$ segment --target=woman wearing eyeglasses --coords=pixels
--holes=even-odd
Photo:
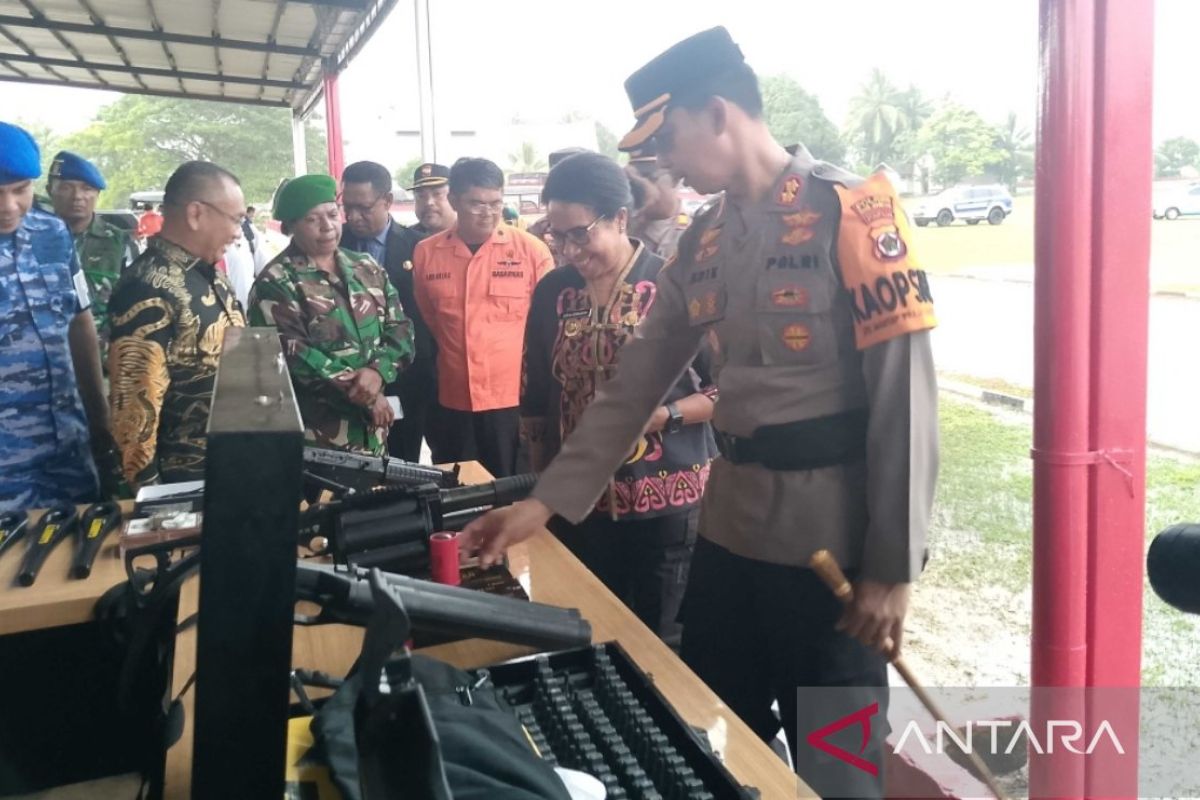
[[[278,328],[310,445],[383,456],[393,412],[383,391],[414,358],[412,326],[401,310],[396,292],[381,267],[367,255],[338,249],[342,226],[334,179],[324,175],[308,175],[290,181],[277,195],[274,216],[292,237],[290,245],[261,272],[249,294],[249,317],[252,325]]]
[[[655,279],[664,261],[626,233],[632,200],[628,177],[614,161],[593,152],[568,156],[550,171],[542,195],[548,206],[548,231],[566,264],[546,276],[536,287],[526,328],[520,412],[523,436],[529,441],[532,464],[539,471],[548,464],[605,381],[614,374],[622,347],[655,302]],[[592,514],[578,526],[555,518],[550,527],[569,548],[651,628],[669,643],[678,643],[680,628],[675,621],[694,544],[700,499],[716,449],[709,426],[716,391],[709,391],[705,364],[697,363],[681,377],[650,420],[641,439],[614,475]]]

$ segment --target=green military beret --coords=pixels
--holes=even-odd
[[[276,197],[273,212],[274,219],[283,222],[291,222],[301,218],[317,205],[336,201],[336,182],[330,175],[310,174],[292,179],[279,191]]]

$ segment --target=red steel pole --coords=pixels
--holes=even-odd
[[[1088,495],[1090,325],[1093,135],[1093,42],[1094,0],[1041,0],[1041,81],[1036,179],[1035,349],[1034,488],[1033,685],[1038,686],[1082,686],[1086,675],[1086,590]]]
[[[1102,0],[1098,5],[1096,36],[1096,141],[1092,203],[1094,211],[1093,248],[1091,450],[1097,455],[1092,481],[1089,564],[1087,685],[1095,687],[1136,687],[1140,685],[1145,537],[1145,462],[1152,165],[1153,1]],[[1138,693],[1111,693],[1089,710],[1089,730],[1109,715],[1120,719],[1132,743],[1125,741],[1126,756],[1088,764],[1088,795],[1137,797]]]
[[[1041,74],[1036,201],[1034,495],[1034,571],[1032,681],[1035,687],[1136,687],[1140,683],[1147,345],[1150,241],[1152,2],[1129,3],[1118,0],[1041,0]],[[1031,797],[1137,796],[1136,695],[1091,705],[1082,694],[1041,694],[1032,711],[1037,730],[1046,719],[1080,719],[1090,731],[1106,713],[1120,718],[1127,757],[1100,764],[1058,755],[1031,761]]]
[[[338,76],[332,65],[327,62],[324,67],[323,88],[326,111],[326,125],[328,148],[328,164],[329,174],[336,179],[340,180],[344,165],[342,130],[340,114],[340,103],[338,93]]]
[[[1089,685],[1134,687],[1140,684],[1143,568],[1145,548],[1144,504],[1152,162],[1151,106],[1153,53],[1153,0],[1131,3],[1105,0],[1098,44],[1097,143],[1092,200],[1095,212],[1092,338],[1092,449],[1101,455],[1095,468],[1089,594]]]
[[[1094,109],[1094,32],[1096,0],[1040,0],[1040,79],[1036,171],[1034,359],[1035,413],[1033,431],[1033,603],[1031,679],[1034,687],[1083,687],[1087,677],[1087,584],[1089,496],[1089,434],[1090,340]],[[1082,797],[1084,776],[1082,763],[1038,758],[1030,763],[1030,797]],[[1043,701],[1048,695],[1035,693],[1033,721],[1070,715],[1083,719],[1083,711]]]

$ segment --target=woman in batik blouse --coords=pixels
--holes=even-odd
[[[616,162],[593,152],[569,156],[550,171],[542,195],[548,207],[548,232],[565,264],[542,279],[535,290],[526,328],[520,408],[523,438],[528,442],[534,468],[540,471],[554,457],[603,383],[615,373],[622,348],[656,301],[655,279],[664,261],[626,233],[632,200],[628,179]],[[668,643],[677,644],[681,628],[675,622],[695,541],[700,500],[716,449],[709,425],[716,396],[701,360],[682,376],[646,425],[644,434],[612,479],[592,514],[578,526],[556,518],[550,528],[611,590]]]

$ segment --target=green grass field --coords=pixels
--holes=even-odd
[[[941,464],[930,542],[930,562],[913,598],[914,653],[923,663],[947,665],[951,674],[943,685],[969,685],[952,680],[996,679],[997,674],[1028,678],[1029,599],[1032,556],[1032,497],[1031,430],[1028,417],[997,412],[975,403],[943,394],[940,402]],[[1143,680],[1148,685],[1200,685],[1200,620],[1168,607],[1145,585]],[[1147,463],[1145,543],[1163,528],[1181,521],[1200,521],[1200,461],[1152,452]]]
[[[924,228],[914,228],[914,249],[929,272],[936,274],[954,274],[969,271],[1002,271],[1017,266],[1024,270],[1028,279],[1028,266],[1034,262],[1034,198],[1030,195],[1020,195],[1015,200],[1013,213],[998,227],[983,222],[971,227],[960,221],[942,229],[933,224]],[[1154,291],[1200,292],[1200,218],[1172,221],[1152,220],[1151,282]],[[906,206],[914,207],[918,199],[906,199]]]

